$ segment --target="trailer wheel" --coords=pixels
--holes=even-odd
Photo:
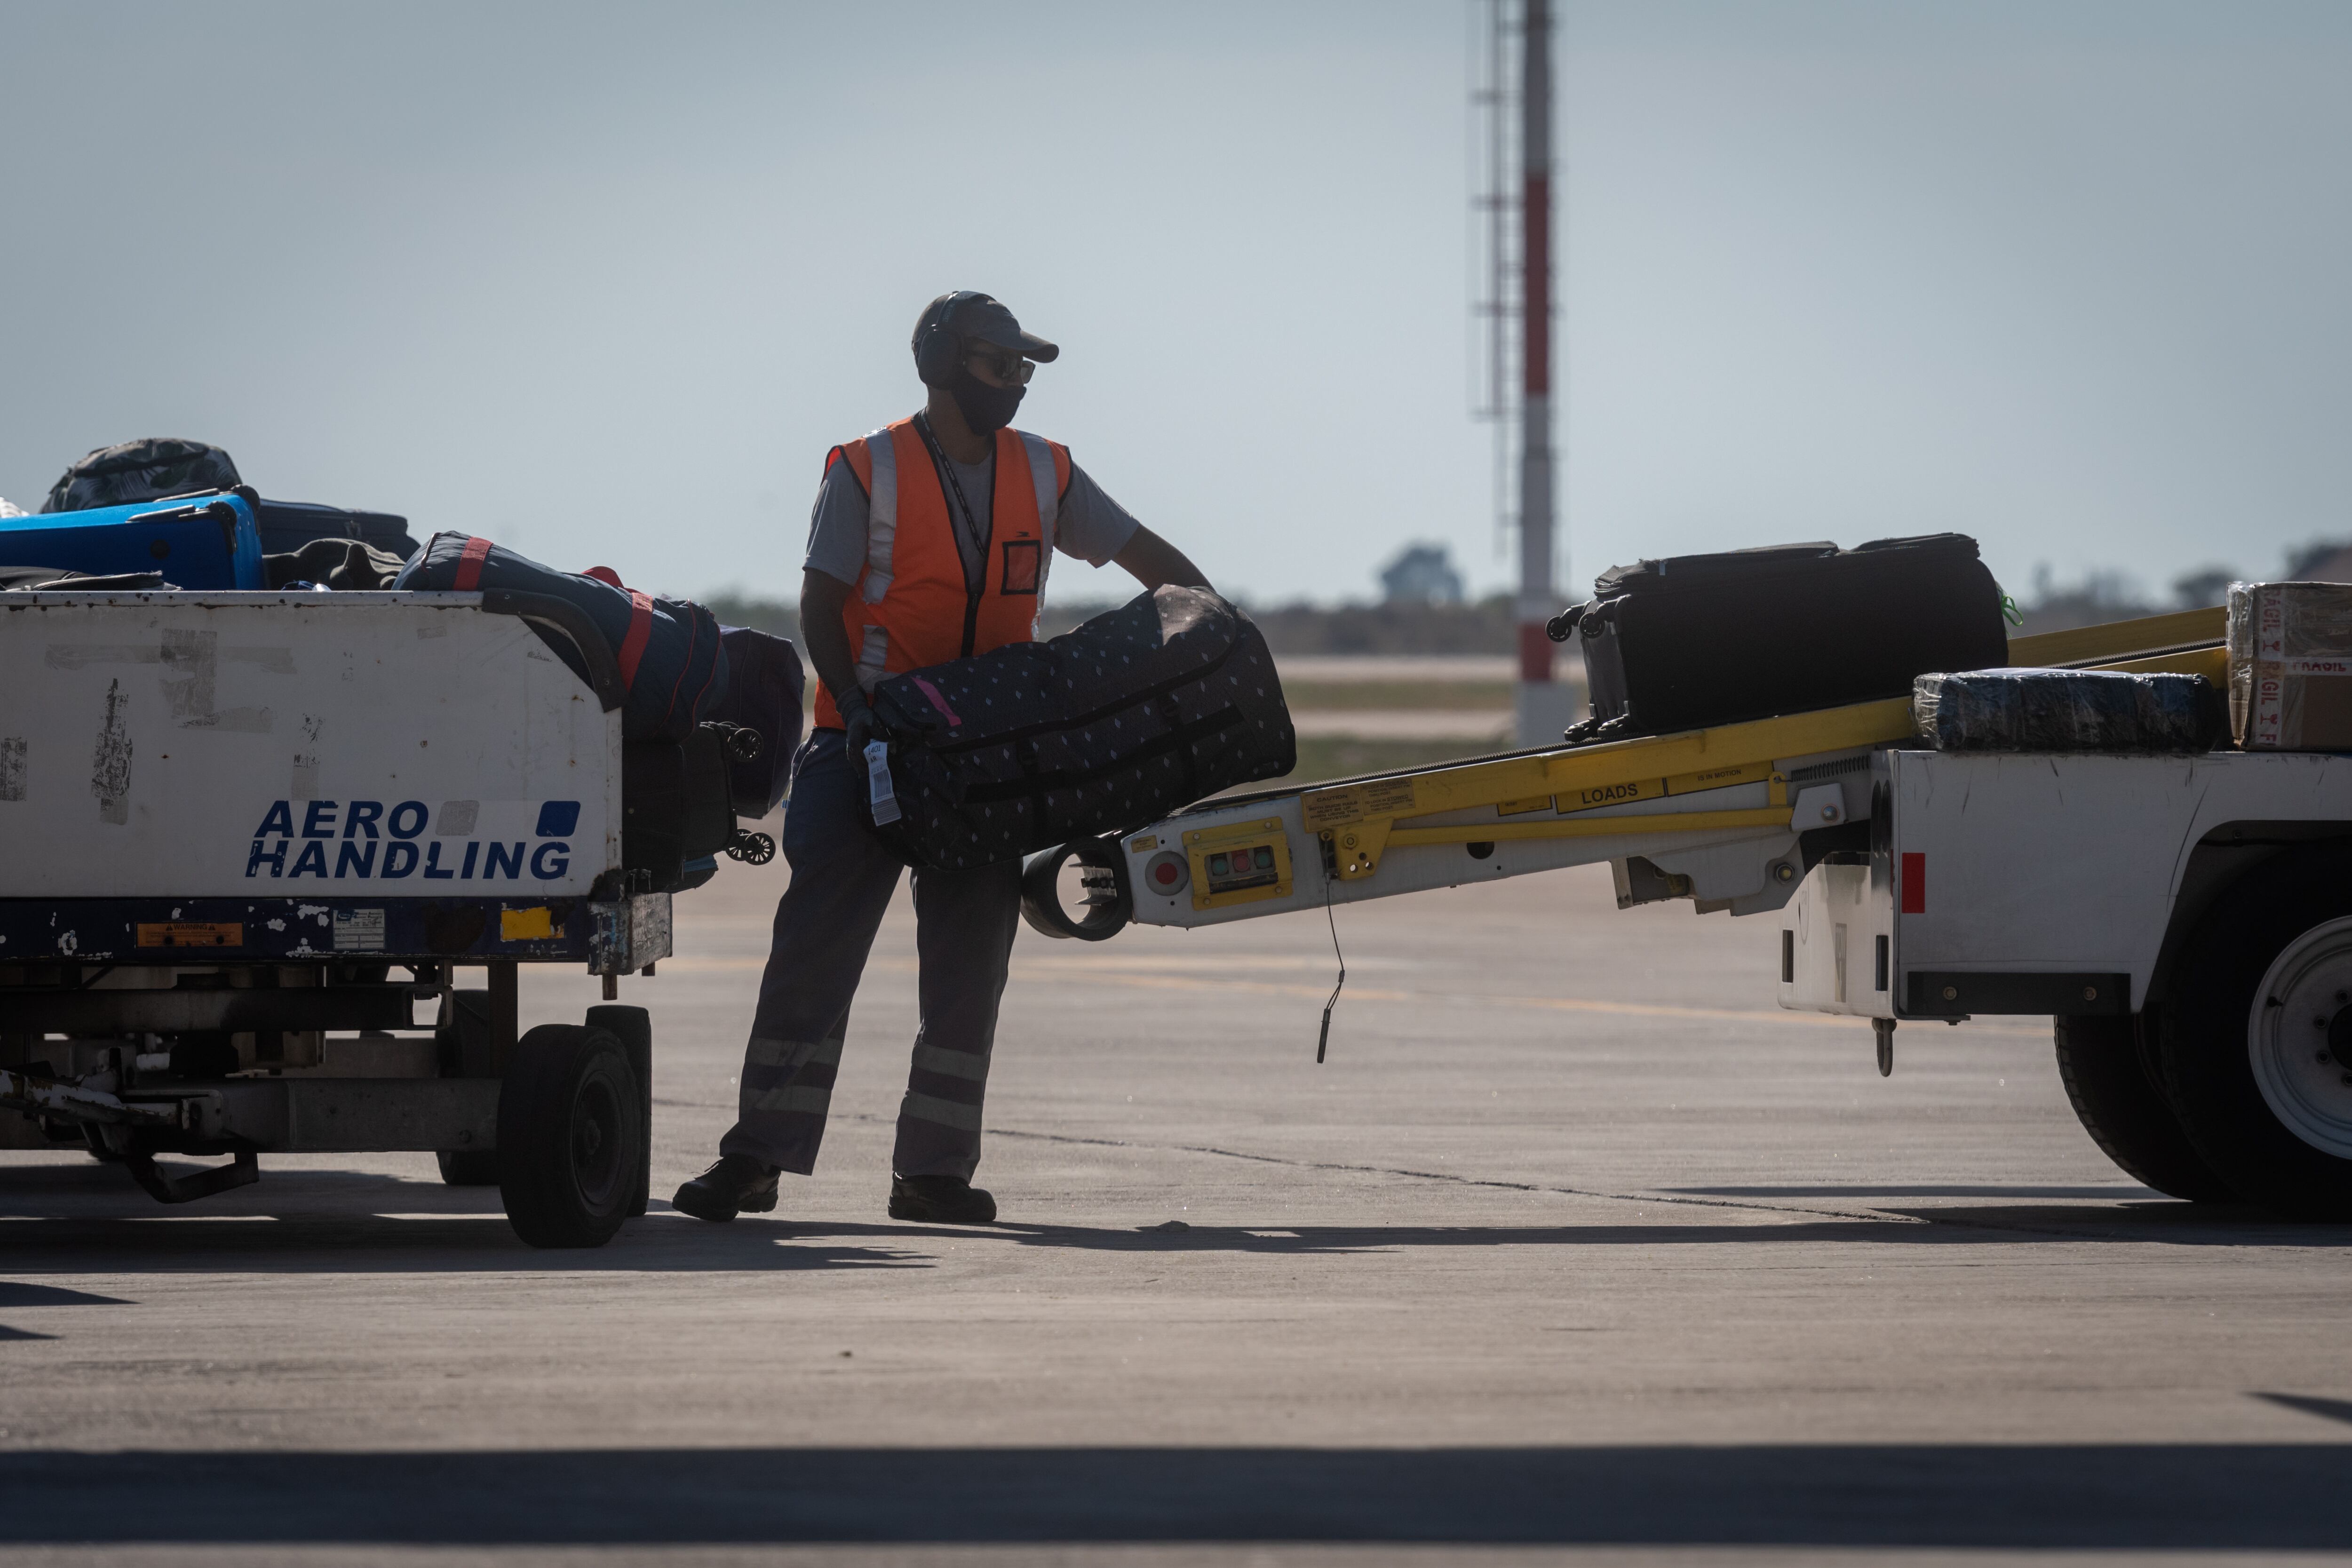
[[[444,1184],[455,1187],[476,1187],[498,1185],[500,1180],[498,1153],[493,1150],[445,1151],[436,1152],[439,1170]]]
[[[642,1123],[646,1131],[637,1174],[628,1213],[632,1217],[646,1214],[650,1196],[651,1032],[649,1015],[646,1008],[623,1005],[602,1005],[590,1007],[584,1016],[587,1026],[607,1031],[622,1043],[639,1086]]]
[[[2352,1067],[2344,1059],[2352,1054],[2352,852],[2333,847],[2280,856],[2245,876],[2218,900],[2184,946],[2173,974],[2174,999],[2162,1016],[2159,1054],[2168,1092],[2193,1144],[2217,1174],[2246,1198],[2287,1215],[2312,1219],[2352,1219]]]
[[[2057,1065],[2069,1099],[2084,1128],[2102,1152],[2126,1173],[2163,1194],[2193,1202],[2232,1202],[2237,1196],[2197,1152],[2165,1097],[2141,1044],[2140,1019],[2126,1016],[2061,1016],[2053,1020]]]
[[[535,1247],[599,1247],[610,1239],[627,1215],[643,1158],[645,1132],[639,1088],[623,1044],[605,1029],[548,1024],[533,1028],[520,1039],[499,1100],[498,1142],[501,1192],[507,1215],[520,1238]]]

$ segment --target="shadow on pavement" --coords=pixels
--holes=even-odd
[[[0,1455],[0,1512],[15,1542],[754,1543],[796,1542],[1347,1542],[2318,1551],[2352,1549],[2352,1444],[1720,1446],[1339,1450],[1291,1448],[692,1449],[447,1453],[84,1453],[34,1451]]]
[[[1622,1201],[1673,1218],[1536,1226],[1064,1226],[1008,1223],[976,1228],[748,1215],[724,1227],[687,1223],[656,1198],[654,1216],[629,1225],[604,1249],[535,1252],[512,1236],[496,1188],[457,1187],[383,1173],[299,1169],[182,1209],[154,1205],[117,1167],[97,1163],[0,1167],[0,1205],[16,1211],[5,1230],[19,1268],[73,1267],[101,1258],[116,1267],[337,1272],[503,1269],[778,1271],[932,1266],[920,1245],[941,1237],[1110,1253],[1215,1252],[1292,1256],[1361,1254],[1398,1248],[1822,1245],[1906,1247],[2057,1242],[2340,1249],[2352,1247],[2352,1226],[2296,1224],[2252,1208],[2182,1203],[2133,1188],[1854,1185],[1664,1189],[1655,1200],[1627,1193]],[[1824,1213],[1801,1206],[1802,1198],[1846,1198],[1865,1213]],[[2027,1201],[1921,1205],[1919,1197],[1981,1194]],[[1758,1201],[1772,1195],[1793,1200],[1784,1208]]]
[[[1802,1210],[1766,1211],[1751,1221],[1731,1224],[1691,1222],[1526,1226],[1294,1226],[1251,1227],[1197,1226],[1180,1230],[1000,1224],[966,1228],[791,1220],[765,1222],[802,1237],[918,1237],[997,1239],[1019,1246],[1123,1252],[1210,1251],[1294,1255],[1359,1253],[1404,1247],[1837,1245],[1953,1246],[2042,1242],[2129,1242],[2176,1245],[2352,1248],[2352,1226],[2296,1224],[2253,1210],[2216,1210],[2168,1201],[2124,1207],[2086,1207],[2033,1205],[1994,1207],[1889,1209],[1885,1217],[1807,1216]]]
[[[2013,1200],[2045,1200],[2066,1199],[2124,1201],[2161,1200],[2161,1194],[2137,1184],[2081,1186],[1848,1184],[1844,1184],[1738,1185],[1663,1187],[1656,1190],[1669,1194],[1729,1197],[1832,1198],[1857,1200],[1943,1197],[2004,1198]]]
[[[16,1280],[0,1280],[0,1308],[70,1305],[131,1305],[134,1303],[121,1298],[100,1295],[71,1289]]]

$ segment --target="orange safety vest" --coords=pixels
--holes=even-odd
[[[993,492],[982,580],[976,594],[968,584],[954,531],[960,527],[923,437],[909,417],[831,450],[826,464],[845,459],[866,493],[869,507],[867,559],[842,614],[861,687],[869,692],[884,677],[1034,639],[1054,548],[1056,510],[1072,471],[1066,447],[1008,427],[995,433]],[[819,684],[814,727],[838,729],[845,724],[831,694]]]

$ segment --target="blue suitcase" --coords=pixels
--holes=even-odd
[[[247,495],[216,492],[87,510],[35,514],[0,520],[0,568],[41,566],[93,575],[160,572],[168,584],[190,590],[260,590],[267,587],[254,506]]]

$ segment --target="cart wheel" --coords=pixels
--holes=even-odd
[[[498,1185],[499,1182],[498,1156],[495,1150],[465,1150],[461,1151],[438,1151],[436,1156],[440,1173],[445,1184],[455,1187],[475,1187]]]
[[[2183,947],[2171,973],[2172,998],[2161,1016],[2159,1054],[2168,1096],[2196,1149],[2219,1176],[2249,1200],[2298,1218],[2352,1219],[2352,1067],[2344,1059],[2352,1054],[2352,850],[2317,847],[2280,856],[2244,876],[2218,900]]]
[[[612,1238],[629,1211],[644,1158],[645,1131],[641,1091],[623,1044],[605,1029],[546,1024],[531,1029],[520,1039],[499,1100],[498,1143],[501,1192],[507,1215],[520,1238],[537,1247],[598,1247]]]
[[[2238,1197],[2199,1155],[2166,1100],[2141,1047],[2140,1020],[2127,1016],[2062,1016],[2053,1020],[2056,1058],[2063,1086],[2081,1123],[2099,1148],[2126,1173],[2163,1194],[2194,1202],[2234,1202]]]
[[[589,1007],[584,1017],[588,1028],[606,1030],[622,1043],[640,1088],[643,1124],[646,1131],[636,1184],[628,1212],[633,1217],[647,1212],[650,1191],[651,1036],[649,1015],[645,1008],[623,1005],[605,1005]]]

